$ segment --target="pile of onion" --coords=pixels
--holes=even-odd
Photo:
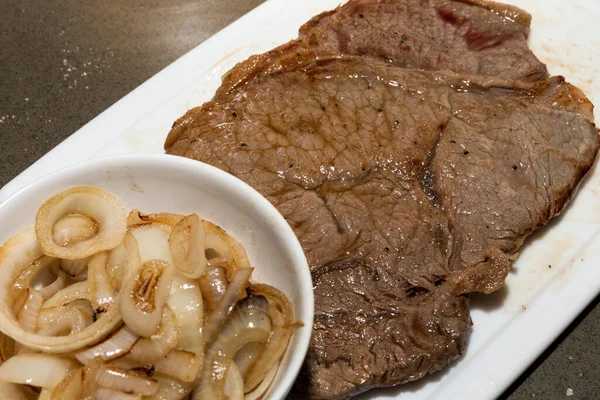
[[[94,187],[76,187],[57,194],[42,205],[37,214],[34,227],[27,228],[7,241],[0,249],[0,394],[11,399],[77,400],[82,399],[212,399],[260,399],[269,387],[296,326],[290,301],[272,286],[250,283],[252,269],[244,249],[236,240],[217,226],[194,215],[146,214],[134,209],[127,216],[122,205],[112,194]]]

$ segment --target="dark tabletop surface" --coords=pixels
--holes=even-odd
[[[261,4],[263,0],[173,0],[167,1],[143,0],[105,0],[101,2],[78,0],[0,0],[1,19],[0,36],[0,187],[4,185],[44,154],[122,97],[191,49],[253,8]],[[581,315],[502,397],[506,399],[600,399],[600,309],[598,297]]]

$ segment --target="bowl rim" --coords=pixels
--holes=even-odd
[[[257,209],[262,214],[270,215],[275,223],[271,229],[277,229],[279,235],[285,236],[284,241],[293,257],[293,268],[298,270],[299,282],[299,293],[303,303],[303,316],[297,316],[303,323],[302,329],[297,329],[293,335],[299,335],[294,353],[296,357],[290,362],[290,366],[283,373],[280,384],[269,394],[271,399],[282,399],[289,393],[299,373],[308,349],[312,332],[314,313],[314,297],[312,280],[306,257],[298,239],[290,226],[285,219],[269,201],[251,186],[225,171],[211,165],[191,159],[178,156],[163,154],[121,154],[95,158],[76,163],[49,173],[41,177],[21,188],[0,203],[0,210],[22,196],[27,196],[29,191],[35,190],[39,185],[50,185],[55,181],[80,176],[88,170],[107,169],[118,167],[141,167],[149,165],[165,167],[182,171],[205,175],[216,179],[212,179],[217,185],[234,187],[235,191],[243,194]]]

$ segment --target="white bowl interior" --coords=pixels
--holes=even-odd
[[[95,160],[73,166],[50,175],[25,188],[0,205],[0,244],[26,227],[33,225],[37,210],[48,198],[60,191],[76,185],[91,185],[110,191],[121,201],[127,212],[134,207],[146,212],[197,213],[200,217],[218,225],[238,239],[247,251],[251,262],[254,267],[253,280],[271,285],[283,291],[293,304],[296,318],[305,324],[295,332],[274,382],[266,397],[270,399],[282,399],[290,389],[301,366],[309,343],[313,319],[313,301],[312,282],[304,254],[293,232],[284,219],[267,200],[243,182],[218,169],[199,162],[178,157],[162,155],[129,155]]]

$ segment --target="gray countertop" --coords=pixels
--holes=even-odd
[[[68,136],[136,87],[213,34],[264,1],[260,0],[173,0],[169,1],[139,0],[97,2],[78,0],[1,0],[2,20],[0,27],[0,157],[0,185],[4,185]],[[598,297],[567,330],[502,397],[508,399],[595,399],[600,397],[600,308]]]

